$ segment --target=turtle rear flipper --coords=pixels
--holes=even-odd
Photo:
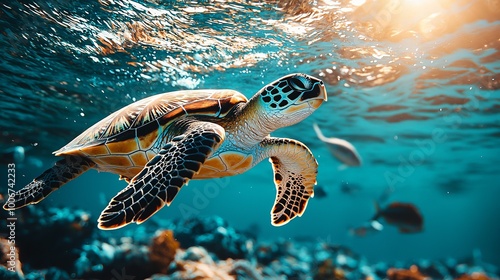
[[[175,137],[161,149],[159,153],[147,163],[143,170],[134,177],[126,188],[118,193],[110,202],[101,214],[98,220],[98,228],[103,229],[114,229],[122,227],[132,222],[142,223],[163,207],[166,203],[169,206],[182,186],[186,184],[201,168],[206,159],[218,148],[225,138],[225,130],[217,124],[206,122],[193,122],[182,135]]]
[[[56,190],[69,181],[77,177],[90,168],[94,167],[95,163],[87,159],[76,156],[66,156],[65,158],[56,162],[54,166],[46,171],[36,178],[30,183],[20,190],[16,191],[14,195],[14,201],[8,200],[3,207],[6,210],[11,210],[20,208],[30,204],[35,204],[41,201],[51,193]]]
[[[271,212],[271,223],[275,226],[280,226],[284,225],[297,216],[301,216],[306,209],[309,198],[314,196],[313,188],[316,183],[317,169],[318,165],[311,152],[305,145],[298,141],[290,139],[274,138],[270,137],[263,142],[268,147],[268,151],[274,172],[274,179],[277,192],[275,202]]]

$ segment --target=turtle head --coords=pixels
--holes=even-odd
[[[258,94],[260,103],[269,119],[279,127],[292,125],[301,121],[314,112],[323,102],[327,100],[327,95],[325,87],[321,80],[305,74],[291,74],[281,78],[264,87]]]

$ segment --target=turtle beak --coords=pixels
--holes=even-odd
[[[322,101],[327,101],[327,92],[325,87],[323,81],[320,81],[319,87],[320,93],[318,97],[322,99]]]
[[[302,100],[306,101],[315,109],[316,109],[325,101],[327,101],[327,94],[326,89],[323,82],[320,80],[318,80],[310,91],[305,93],[301,96]]]

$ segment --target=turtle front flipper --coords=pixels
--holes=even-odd
[[[284,225],[297,216],[301,216],[306,209],[309,198],[314,196],[313,188],[316,183],[317,170],[318,164],[314,157],[308,148],[300,142],[295,140],[269,137],[262,142],[270,158],[274,173],[274,179],[277,193],[275,202],[271,212],[271,223],[275,226],[280,226]]]
[[[220,145],[223,141],[225,136],[225,130],[217,124],[206,122],[193,122],[187,128],[182,135],[176,136],[162,148],[158,154],[147,163],[143,170],[134,177],[126,188],[118,193],[110,202],[101,214],[98,220],[98,227],[102,229],[114,229],[122,227],[132,222],[142,223],[163,207],[165,204],[169,205],[181,188],[198,172],[205,161]]]
[[[35,204],[41,201],[51,193],[56,190],[69,181],[77,177],[90,168],[94,167],[95,163],[87,159],[77,156],[66,156],[65,158],[56,162],[54,166],[43,173],[23,188],[15,192],[13,201],[9,199],[4,205],[3,208],[7,210],[11,210],[20,208],[30,204]]]

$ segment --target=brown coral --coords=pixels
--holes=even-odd
[[[318,265],[317,272],[315,276],[314,275],[314,279],[327,279],[338,280],[342,280],[346,279],[345,276],[345,272],[341,269],[337,267],[333,264],[332,259],[327,259],[323,261],[321,261]]]
[[[174,260],[177,249],[179,249],[180,245],[178,241],[175,240],[172,230],[164,230],[154,237],[151,245],[149,249],[149,257],[151,262],[155,269],[159,273],[166,274],[170,263]]]
[[[392,268],[388,269],[387,274],[389,280],[427,280],[431,278],[427,277],[419,272],[418,268],[416,265],[412,265],[409,270],[403,269],[398,269]]]
[[[478,272],[473,272],[473,273],[469,275],[470,274],[464,274],[462,275],[458,278],[455,280],[488,280],[492,279],[490,278],[486,275],[482,273]]]
[[[19,255],[18,248],[13,244],[9,244],[9,240],[8,240],[4,238],[0,238],[0,261],[1,261],[0,265],[4,266],[5,267],[10,271],[14,271],[18,273],[18,274],[22,276],[24,275],[21,269],[21,263],[19,260]]]

